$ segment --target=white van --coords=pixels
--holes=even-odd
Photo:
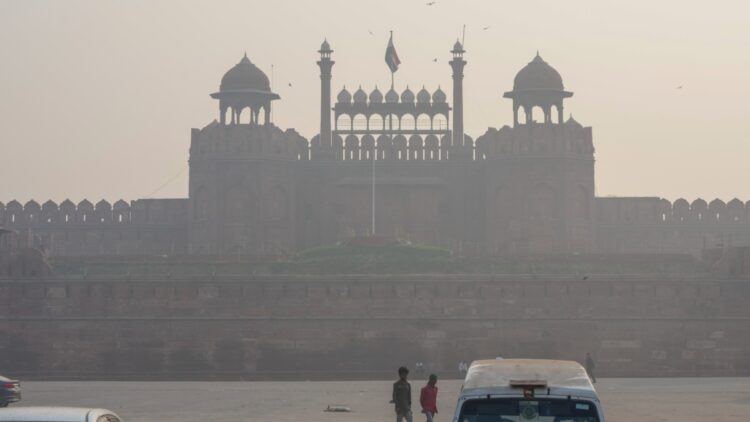
[[[601,404],[597,394],[584,368],[576,362],[567,361],[519,359],[505,359],[503,360],[482,360],[473,362],[468,371],[458,401],[453,422],[605,422]]]

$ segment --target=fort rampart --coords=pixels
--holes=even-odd
[[[36,238],[37,243],[51,256],[177,255],[188,253],[188,199],[144,199],[128,203],[121,200],[113,204],[103,200],[93,204],[88,199],[76,204],[68,200],[58,204],[50,200],[41,205],[37,201],[0,203],[0,226],[22,232],[29,230]],[[690,203],[683,198],[672,202],[658,197],[599,197],[594,200],[594,229],[596,250],[602,253],[685,253],[699,256],[702,249],[729,246],[750,246],[750,201],[744,203],[736,198],[726,202],[716,198],[709,202],[699,198]]]
[[[661,276],[590,276],[586,280],[571,276],[453,276],[232,277],[161,279],[130,278],[2,280],[0,284],[0,362],[7,371],[33,377],[121,377],[126,378],[223,377],[228,378],[374,376],[391,373],[394,366],[422,361],[431,369],[444,373],[455,371],[457,361],[496,356],[580,359],[587,350],[595,353],[602,375],[619,376],[714,375],[750,375],[750,282]]]

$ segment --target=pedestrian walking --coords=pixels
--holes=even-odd
[[[468,370],[468,364],[464,361],[460,361],[458,365],[458,369],[459,373],[463,378]]]
[[[430,374],[428,382],[421,390],[420,397],[420,402],[422,409],[422,413],[424,413],[426,417],[426,422],[433,422],[434,416],[438,413],[437,406],[437,396],[438,392],[437,381],[437,376],[434,374]]]
[[[590,352],[587,352],[585,358],[585,368],[592,382],[592,383],[596,383],[596,379],[595,372],[596,364]]]
[[[409,372],[407,368],[402,366],[398,370],[399,379],[393,384],[392,399],[392,403],[394,404],[396,415],[396,422],[413,422],[411,407],[411,386],[407,380]]]

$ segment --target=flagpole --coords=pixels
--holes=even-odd
[[[371,168],[371,185],[371,208],[371,236],[375,236],[375,155],[377,152],[375,142],[373,142],[373,150],[371,153],[371,159],[372,163]]]

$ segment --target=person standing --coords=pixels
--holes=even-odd
[[[590,378],[593,383],[596,383],[596,379],[595,372],[596,364],[590,352],[587,352],[585,358],[585,368]]]
[[[438,387],[436,386],[437,382],[437,376],[434,374],[430,374],[427,385],[421,389],[420,400],[422,411],[426,416],[426,422],[433,422],[434,415],[438,413],[437,408],[437,401]]]
[[[403,422],[404,418],[408,422],[413,422],[413,419],[411,409],[411,386],[407,380],[409,371],[407,368],[402,366],[398,370],[399,379],[393,384],[392,401],[394,405],[396,414],[396,422]]]

